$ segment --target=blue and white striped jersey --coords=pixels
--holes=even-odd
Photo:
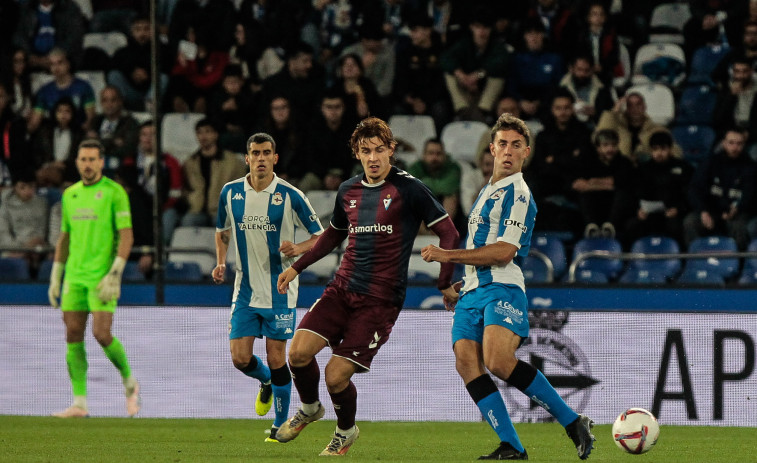
[[[468,219],[468,234],[465,245],[465,249],[474,249],[500,241],[512,244],[519,248],[516,258],[504,266],[474,266],[466,265],[462,291],[467,292],[490,283],[497,283],[517,285],[525,291],[524,277],[518,263],[518,258],[528,255],[537,209],[529,188],[525,182],[522,173],[517,173],[500,180],[494,184],[489,183],[481,191],[473,206]]]
[[[259,193],[254,190],[245,177],[227,183],[220,194],[216,228],[219,232],[231,229],[232,239],[236,245],[236,274],[232,303],[257,308],[296,308],[298,289],[298,278],[291,282],[286,296],[279,294],[276,287],[278,277],[281,272],[292,265],[296,258],[289,258],[278,251],[283,241],[295,242],[295,228],[305,228],[309,234],[321,234],[323,230],[319,219],[305,195],[300,190],[275,175],[270,185]]]

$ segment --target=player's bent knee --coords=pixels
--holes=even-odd
[[[296,367],[302,367],[308,365],[311,361],[315,357],[306,351],[293,348],[289,352],[289,365]]]

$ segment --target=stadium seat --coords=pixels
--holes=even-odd
[[[640,47],[637,51],[633,67],[633,74],[631,79],[633,84],[658,83],[671,87],[678,87],[686,78],[686,56],[680,45],[673,43],[648,43]]]
[[[614,77],[612,82],[613,88],[617,89],[621,89],[625,87],[629,80],[631,75],[632,69],[632,65],[629,52],[626,46],[622,43],[618,43],[619,49],[619,60],[622,66],[623,71],[623,75]]]
[[[127,261],[122,276],[122,280],[125,282],[133,282],[133,283],[146,281],[145,275],[140,271],[137,261]]]
[[[26,260],[22,258],[3,257],[5,258],[0,258],[0,281],[7,282],[12,282],[29,280],[30,278],[29,268]]]
[[[665,284],[667,281],[665,275],[658,271],[634,268],[629,268],[623,274],[619,280],[619,283],[636,285],[637,284],[647,285],[656,284]]]
[[[165,280],[172,282],[198,282],[204,279],[203,273],[199,265],[194,262],[167,262],[165,269]]]
[[[580,272],[585,270],[589,270],[593,273],[603,274],[609,280],[613,280],[617,278],[623,269],[623,262],[619,259],[591,258],[587,258],[580,261],[576,268],[576,275],[577,280]],[[602,251],[611,254],[618,254],[622,253],[622,248],[620,243],[616,239],[600,237],[601,238],[584,238],[575,243],[573,251],[572,261],[576,262],[581,255],[592,251]],[[592,281],[596,277],[592,275]]]
[[[705,270],[707,273],[718,274],[725,280],[729,280],[735,277],[739,270],[739,258],[719,258],[714,256],[700,259],[688,259],[684,269],[684,273],[688,272],[690,277],[696,271]],[[737,252],[738,250],[736,242],[733,238],[725,236],[712,236],[698,238],[689,243],[688,252],[701,254],[706,253],[711,254],[721,252]]]
[[[659,83],[650,83],[642,85],[634,85],[626,91],[626,94],[635,93],[641,94],[645,101],[647,108],[647,113],[654,123],[667,126],[675,118],[675,102],[674,95],[671,89],[664,85]]]
[[[712,153],[712,148],[715,143],[716,135],[714,129],[707,125],[676,125],[671,130],[673,136],[677,144],[681,147],[683,154],[683,158],[693,165],[697,165]]]
[[[204,275],[210,275],[216,264],[215,251],[215,233],[216,231],[214,227],[177,227],[174,231],[172,236],[170,248],[177,248],[184,249],[187,251],[174,251],[170,249],[167,261],[175,263],[192,262],[197,263]]]
[[[647,236],[639,239],[634,242],[631,247],[631,252],[641,254],[680,254],[680,249],[678,243],[672,238],[664,236]],[[658,274],[663,276],[663,278],[672,278],[679,273],[682,265],[680,259],[667,259],[663,260],[631,260],[629,264],[629,271],[639,272],[644,271],[654,274]]]
[[[539,283],[550,283],[548,267],[544,260],[536,256],[528,255],[522,259],[520,267],[526,284]]]
[[[447,153],[455,160],[467,162],[475,164],[477,151],[483,137],[488,137],[490,132],[490,127],[485,123],[478,121],[456,121],[448,123],[442,130],[441,140]]]
[[[425,143],[428,139],[437,138],[437,133],[432,116],[422,115],[394,115],[389,118],[388,123],[395,138],[399,143],[396,153],[399,159],[403,160],[408,165],[418,160],[422,152]]]
[[[112,57],[118,49],[125,47],[128,43],[128,39],[124,33],[119,31],[113,31],[109,32],[93,32],[85,33],[83,37],[83,49],[90,48],[97,48],[103,50],[110,57]]]
[[[753,285],[757,284],[757,258],[749,257],[744,259],[744,267],[738,280],[739,284],[746,285]],[[757,239],[753,239],[749,244],[747,248],[747,252],[757,252]]]
[[[682,285],[698,285],[723,287],[725,285],[725,281],[722,275],[718,272],[705,269],[700,269],[690,268],[684,270],[677,280],[678,283]]]
[[[182,164],[192,154],[200,148],[196,137],[195,128],[196,123],[207,116],[201,113],[168,113],[163,116],[161,123],[161,145],[163,151],[172,155]]]
[[[408,271],[408,283],[413,284],[432,284],[437,280],[440,269],[440,264],[437,262],[428,262],[424,261],[420,254],[412,254],[410,257]]]
[[[683,28],[686,23],[691,17],[691,13],[690,8],[687,2],[671,2],[657,5],[652,11],[649,24],[650,30],[649,41],[653,43],[676,43],[680,45],[684,43]]]
[[[105,74],[103,71],[77,71],[75,76],[88,82],[92,88],[94,93],[96,105],[96,110],[99,114],[102,110],[101,101],[101,96],[100,94],[107,84]]]
[[[691,60],[689,75],[687,82],[690,84],[703,84],[713,86],[715,85],[712,79],[711,74],[723,58],[730,51],[730,47],[726,45],[706,45],[694,51]]]
[[[567,261],[564,244],[557,236],[547,233],[539,233],[533,235],[531,242],[532,249],[538,250],[547,256],[551,261],[553,268],[553,275],[554,281],[559,281],[563,276],[567,268]]]
[[[675,121],[676,125],[708,125],[712,123],[712,116],[717,100],[717,95],[713,88],[705,84],[689,85],[684,88],[677,104],[677,115]]]
[[[41,282],[49,282],[53,262],[52,259],[44,259],[40,264],[37,274],[37,280]]]
[[[306,195],[309,201],[319,218],[324,228],[328,227],[334,210],[337,191],[323,190],[311,190]]]
[[[607,276],[604,272],[587,269],[582,270],[578,270],[575,275],[575,283],[596,284],[606,284],[610,281]]]
[[[152,120],[152,114],[151,112],[143,111],[133,111],[129,113],[138,123],[139,124],[141,124],[150,120]]]

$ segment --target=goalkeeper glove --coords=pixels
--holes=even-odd
[[[99,298],[104,304],[120,297],[120,292],[121,280],[126,261],[123,257],[117,256],[114,261],[110,270],[103,278],[97,287]]]
[[[54,261],[52,266],[50,278],[50,284],[48,290],[48,298],[51,306],[57,308],[60,306],[58,299],[60,297],[61,289],[61,282],[64,268],[64,264],[61,262]]]

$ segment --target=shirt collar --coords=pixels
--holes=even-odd
[[[260,192],[266,192],[270,194],[274,194],[277,186],[279,182],[279,178],[277,176],[274,171],[272,182]],[[245,192],[250,191],[255,191],[254,189],[248,180],[248,178],[251,174],[248,173],[244,178],[244,188]]]
[[[517,181],[522,180],[523,176],[522,172],[517,172],[519,173],[512,174],[500,180],[493,184],[492,184],[490,179],[489,185],[497,189],[505,187]]]

